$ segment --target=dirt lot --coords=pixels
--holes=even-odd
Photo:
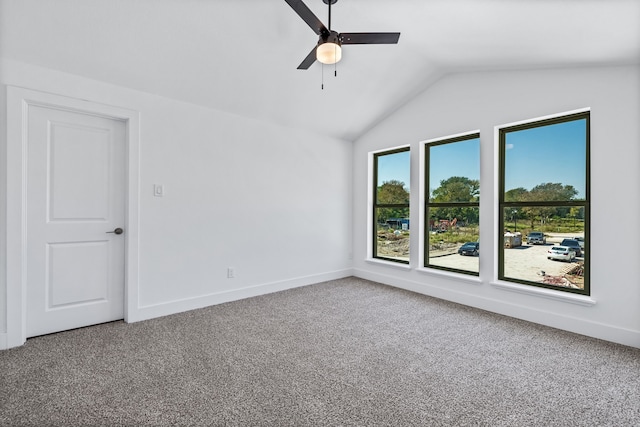
[[[512,278],[537,282],[544,282],[564,286],[570,286],[562,277],[574,266],[576,266],[585,258],[579,257],[572,263],[551,260],[547,259],[547,252],[553,244],[548,242],[546,245],[537,245],[533,246],[525,245],[511,249],[505,249],[505,276]],[[581,278],[570,278],[575,287],[582,287],[582,282]]]
[[[575,235],[556,233],[558,234],[547,234],[547,245],[524,245],[510,249],[505,249],[505,277],[535,282],[543,282],[560,286],[582,287],[582,278],[564,275],[567,271],[581,263],[584,259],[579,257],[572,263],[551,260],[547,259],[547,252],[552,245],[561,242],[563,238],[574,237]],[[463,256],[457,254],[458,245],[452,244],[436,250],[432,248],[430,261],[432,265],[465,270],[473,272],[479,272],[479,257]],[[389,257],[408,261],[409,257],[408,237],[404,236],[389,236],[386,240],[380,243],[379,250],[381,255]],[[566,281],[565,276],[572,282]]]
[[[385,257],[407,261],[409,261],[409,234],[396,234],[392,232],[378,233],[378,254]]]
[[[547,245],[535,245],[531,246],[526,244],[512,249],[505,249],[505,276],[513,278],[535,282],[545,282],[561,286],[571,286],[562,278],[567,270],[581,262],[583,258],[579,257],[572,263],[551,260],[547,259],[547,252],[552,245],[559,242],[567,236],[561,235],[552,235],[547,238]],[[475,272],[479,271],[479,257],[462,256],[457,254],[457,247],[452,249],[447,256],[447,252],[434,253],[435,257],[431,258],[431,263],[435,265],[452,268],[457,268]],[[568,277],[577,287],[581,287],[582,279],[575,277]]]

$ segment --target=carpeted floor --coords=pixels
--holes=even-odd
[[[0,426],[180,425],[249,426],[640,426],[640,350],[597,340],[501,316],[358,279],[347,278],[133,324],[116,322],[30,339],[25,346],[0,352]]]

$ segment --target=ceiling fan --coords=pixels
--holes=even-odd
[[[328,29],[301,0],[285,0],[294,10],[311,28],[319,37],[317,44],[297,68],[303,70],[307,69],[317,60],[322,63],[327,64],[333,64],[339,62],[342,56],[341,46],[353,44],[397,44],[401,33],[339,33],[331,29],[331,5],[336,3],[338,0],[323,0],[324,3],[328,5]]]

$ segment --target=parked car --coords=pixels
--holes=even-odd
[[[579,241],[575,239],[563,239],[561,243],[561,246],[567,246],[575,249],[576,255],[576,256],[580,257],[583,255],[582,252],[582,246],[581,246]]]
[[[566,246],[561,246],[555,245],[548,250],[547,258],[553,260],[558,260],[571,262],[575,259],[576,255],[574,248]]]
[[[543,232],[539,232],[533,231],[527,235],[527,243],[531,245],[536,244],[546,244],[546,238]]]
[[[584,238],[582,237],[574,237],[574,239],[578,241],[582,249],[584,249]]]
[[[466,255],[477,256],[479,253],[479,242],[467,242],[458,249],[458,254],[462,255]]]

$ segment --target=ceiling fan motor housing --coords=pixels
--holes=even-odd
[[[323,32],[320,37],[316,50],[316,57],[318,61],[324,64],[334,64],[340,61],[342,57],[341,44],[341,37],[336,31],[330,31],[329,33]]]
[[[342,39],[340,35],[340,34],[335,31],[332,30],[328,32],[330,33],[322,33],[319,38],[318,45],[320,45],[326,43],[332,43],[336,44],[340,46],[342,45]]]

